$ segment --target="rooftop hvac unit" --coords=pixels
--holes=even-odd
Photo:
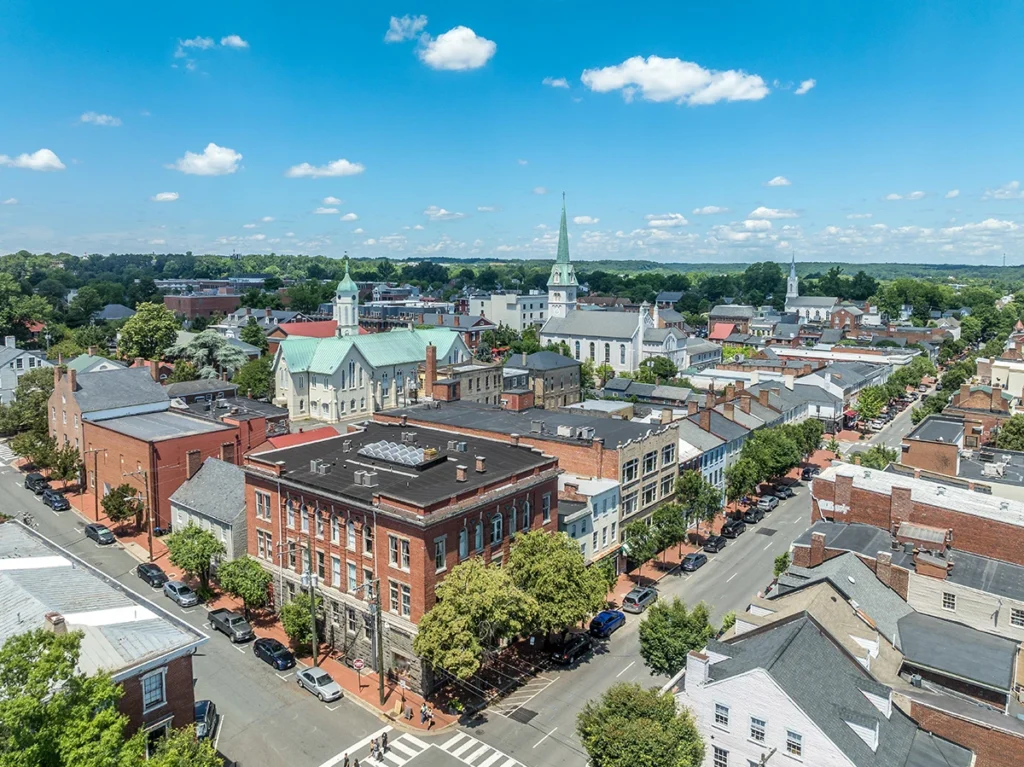
[[[447,444],[447,450],[451,452],[455,452],[458,447],[458,440],[449,440]]]
[[[466,441],[459,441],[457,444],[457,452],[468,452],[468,445]]]
[[[594,427],[586,426],[584,427],[580,427],[578,434],[580,439],[589,440],[593,439],[595,435],[595,431]]]
[[[573,427],[568,425],[557,425],[557,435],[561,437],[567,437],[571,438],[573,435]]]
[[[351,451],[352,445],[352,441],[350,440],[344,440],[343,443],[343,452],[347,452]]]
[[[354,481],[356,485],[365,485],[364,479],[367,472],[364,470],[356,470],[354,473]]]
[[[311,459],[310,464],[310,473],[317,473],[319,466],[321,462],[320,459]]]
[[[317,471],[317,473],[321,475],[325,475],[330,473],[332,469],[332,465],[325,461],[321,461]]]
[[[402,442],[405,444],[414,444],[416,441],[416,432],[402,432]]]
[[[921,675],[917,674],[913,674],[911,677],[911,682],[912,686],[920,688],[922,687],[923,681]]]
[[[378,482],[378,473],[374,471],[365,471],[363,479],[363,485],[368,487],[372,487],[377,486]]]
[[[535,420],[531,420],[530,429],[531,433],[543,433],[543,421]]]

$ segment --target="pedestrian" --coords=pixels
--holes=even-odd
[[[421,706],[420,710],[421,724],[425,723],[427,719],[427,706],[425,702]]]
[[[388,735],[386,731],[382,736],[381,742],[382,748],[382,753],[386,754],[388,747]]]
[[[349,758],[347,753],[344,754],[343,763],[343,767],[350,767],[350,763]]]
[[[358,758],[355,758],[353,763],[353,767],[360,767],[359,760]]]
[[[434,713],[432,709],[428,707],[427,712],[427,717],[428,721],[427,728],[428,730],[432,728],[434,724]]]

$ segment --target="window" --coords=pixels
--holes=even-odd
[[[478,521],[475,526],[475,551],[481,551],[484,546],[484,530],[483,525]]]
[[[610,528],[610,535],[613,542],[616,540],[616,522],[612,521]]]
[[[397,614],[399,610],[399,586],[396,582],[392,581],[390,582],[389,597],[389,611]]]
[[[347,564],[348,590],[350,592],[354,592],[358,589],[357,574],[357,568],[355,564],[351,562]]]
[[[523,504],[522,523],[522,530],[525,532],[529,530],[530,524],[530,519],[531,507],[530,503],[527,499]]]
[[[401,597],[402,601],[401,608],[401,614],[405,617],[409,617],[411,614],[411,591],[410,586],[403,584],[401,586]]]
[[[610,363],[611,348],[609,343],[604,343],[604,363]]]
[[[728,751],[717,746],[713,746],[713,767],[728,767]]]
[[[270,519],[270,497],[269,493],[258,491],[255,492],[256,512],[256,518],[268,520]]]
[[[645,476],[656,471],[657,469],[657,451],[652,451],[643,455],[643,473]]]
[[[348,633],[353,634],[357,632],[358,625],[357,622],[357,618],[355,610],[351,608],[347,608],[347,626],[346,626]]]
[[[273,561],[274,551],[273,552],[272,536],[269,532],[257,529],[258,557],[262,559]]]
[[[955,611],[956,607],[956,595],[948,592],[943,592],[942,599],[942,608],[948,610]]]
[[[760,742],[764,742],[766,735],[766,721],[753,716],[750,717],[750,739]]]
[[[639,460],[634,458],[626,462],[622,467],[622,482],[623,484],[631,482],[637,479]]]
[[[364,524],[363,529],[363,547],[364,554],[372,556],[373,552],[373,526],[369,524]]]
[[[551,516],[551,497],[550,493],[542,495],[542,507],[543,523],[546,524],[550,522]]]
[[[288,567],[293,570],[297,569],[296,568],[296,560],[297,562],[296,553],[296,545],[294,541],[288,541]]]
[[[663,498],[669,495],[673,492],[674,479],[674,475],[668,475],[663,477],[662,477],[660,485],[660,496]]]
[[[325,532],[325,523],[323,518],[321,514],[317,513],[315,518],[316,524],[316,537],[323,539]]]
[[[620,344],[619,348],[620,354],[620,365],[626,365],[626,348],[625,344]]]
[[[350,520],[346,523],[347,548],[354,551],[356,547],[356,542],[355,525],[354,521]]]
[[[622,498],[622,516],[625,517],[632,514],[636,511],[637,497],[635,492]]]
[[[1024,609],[1011,608],[1010,619],[1010,625],[1018,627],[1024,627]]]
[[[799,757],[802,756],[802,735],[791,730],[787,730],[786,746],[786,750],[788,754]]]
[[[596,552],[598,549],[598,532],[594,529],[592,537],[592,550]]]
[[[399,539],[395,536],[389,536],[389,563],[391,566],[398,567],[399,559]]]
[[[340,544],[340,518],[336,515],[331,515],[331,542],[335,544]]]
[[[608,541],[608,527],[603,527],[601,533],[601,546],[602,548],[606,546]],[[596,548],[596,541],[595,546]]]
[[[435,548],[435,569],[439,571],[446,569],[446,541],[445,537],[441,537],[434,540]]]
[[[729,707],[725,705],[716,703],[715,706],[715,725],[724,728],[728,728],[729,724]]]
[[[672,464],[675,460],[675,444],[670,444],[662,447],[662,465],[665,466]]]
[[[501,514],[495,514],[491,521],[491,544],[494,545],[498,544],[502,538],[502,518]]]
[[[321,551],[317,551],[317,575],[321,580],[326,578],[325,554]]]
[[[644,486],[642,492],[642,503],[644,507],[655,502],[657,498],[657,484],[653,482]]]
[[[162,705],[166,702],[165,688],[165,680],[166,668],[161,668],[142,677],[143,713],[148,712]]]
[[[301,527],[301,531],[305,533],[309,533],[309,517],[308,510],[300,507],[299,511],[298,511],[300,519]]]
[[[75,413],[74,418],[74,425],[75,429],[79,429],[79,415]]]
[[[364,568],[363,571],[363,577],[364,595],[366,599],[372,599],[372,590],[373,574],[370,569]]]
[[[407,571],[410,567],[410,542],[407,540],[400,540],[401,548],[401,568]]]
[[[339,557],[331,555],[331,585],[337,588],[341,588],[341,561]]]
[[[595,343],[590,341],[589,346],[589,356],[591,360],[595,360]]]

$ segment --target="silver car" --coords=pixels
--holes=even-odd
[[[342,688],[332,678],[328,673],[318,668],[301,669],[297,674],[297,681],[299,685],[314,694],[323,702],[328,702],[336,700],[342,697]]]
[[[187,608],[197,605],[199,601],[198,594],[182,581],[167,581],[163,586],[163,590],[164,594],[181,606]]]

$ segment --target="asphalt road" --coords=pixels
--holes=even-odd
[[[4,465],[0,470],[0,510],[20,517],[25,510],[33,515],[39,532],[210,636],[194,658],[195,698],[214,700],[221,716],[216,738],[220,752],[243,767],[299,767],[320,765],[352,743],[383,726],[376,716],[344,699],[325,706],[295,684],[294,673],[280,676],[252,655],[250,644],[234,645],[225,637],[204,627],[206,612],[201,606],[186,611],[140,580],[133,572],[138,562],[118,545],[101,547],[83,536],[84,520],[73,511],[53,512],[22,487],[23,474]]]
[[[850,443],[845,452],[850,454],[862,452],[875,445],[880,445],[900,451],[903,437],[913,429],[911,415],[914,405],[910,405],[900,413],[880,431],[874,434],[867,440],[855,443]],[[934,392],[930,391],[926,394],[920,395],[921,399]]]

